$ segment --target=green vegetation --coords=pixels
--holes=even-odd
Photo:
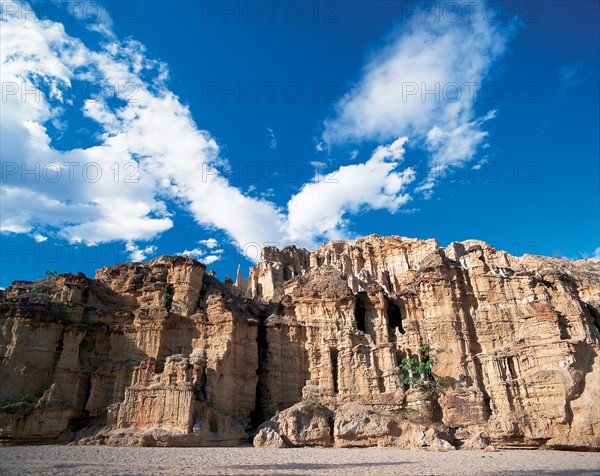
[[[168,311],[170,311],[172,307],[173,298],[173,294],[171,292],[167,291],[162,295],[161,300],[163,307]]]
[[[15,399],[11,398],[5,399],[3,405],[5,406],[10,405],[16,403],[24,403],[31,404],[35,403],[36,399],[33,397],[29,395],[25,395],[19,399]]]
[[[407,357],[403,358],[399,366],[400,370],[400,377],[403,383],[411,387],[425,386],[427,381],[431,381],[433,378],[431,370],[435,362],[430,355],[430,344],[423,344],[419,350],[419,358],[413,357],[411,358]]]
[[[48,281],[43,284],[35,284],[30,288],[30,292],[38,294],[47,292],[55,290],[57,287],[56,283],[54,282],[54,278],[58,277],[58,272],[55,270],[45,270],[44,273],[45,279]]]
[[[49,279],[52,278],[57,277],[58,275],[58,271],[54,270],[45,270],[44,272],[44,276]]]

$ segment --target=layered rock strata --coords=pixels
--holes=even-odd
[[[238,297],[215,279],[206,275],[204,265],[184,257],[161,257],[144,264],[134,263],[99,269],[95,281],[82,275],[64,275],[36,283],[17,282],[3,294],[0,382],[0,402],[17,401],[0,409],[0,437],[14,441],[35,441],[62,437],[66,442],[76,436],[94,436],[95,441],[118,444],[187,445],[239,444],[247,441],[251,413],[254,409],[258,359],[256,338],[261,308],[251,300]]]
[[[34,283],[16,282],[0,296],[2,334],[0,338],[0,437],[9,442],[50,440],[139,445],[232,445],[249,441],[253,435],[255,446],[371,446],[420,447],[443,450],[459,447],[532,447],[596,449],[600,446],[600,333],[600,263],[596,260],[574,261],[528,255],[517,258],[475,239],[442,247],[434,240],[371,236],[351,242],[330,242],[313,252],[293,247],[264,249],[262,259],[246,279],[238,270],[235,286],[206,275],[204,265],[185,257],[161,257],[143,264],[132,263],[99,269],[94,280],[81,275],[65,275]]]

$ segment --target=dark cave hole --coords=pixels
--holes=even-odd
[[[257,427],[272,415],[265,414],[263,402],[266,397],[264,390],[267,390],[265,378],[266,374],[266,369],[268,357],[268,346],[266,320],[266,315],[261,315],[257,333],[258,366],[256,370],[257,380],[255,398],[255,407],[250,416],[252,428],[259,428]]]
[[[391,332],[393,333],[395,328],[398,328],[403,335],[405,332],[402,325],[402,315],[401,311],[400,306],[393,301],[392,300],[388,300],[387,312],[388,324]]]
[[[366,292],[360,292],[356,294],[355,313],[355,317],[357,329],[362,332],[366,332],[366,307],[365,302],[368,300]]]
[[[335,393],[339,392],[338,391],[338,350],[334,349],[330,350],[331,363],[332,367],[333,387]]]

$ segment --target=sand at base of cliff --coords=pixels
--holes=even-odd
[[[183,474],[246,475],[272,474],[283,475],[309,474],[346,476],[360,474],[393,475],[479,475],[483,474],[522,475],[598,475],[600,470],[600,453],[513,450],[488,453],[481,451],[468,451],[436,452],[377,448],[357,449],[332,449],[310,448],[286,449],[264,449],[247,447],[225,448],[150,448],[30,446],[0,448],[0,475],[66,475],[83,474],[106,475],[179,475]]]

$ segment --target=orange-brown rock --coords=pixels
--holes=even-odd
[[[313,253],[299,248],[267,249],[247,279],[238,271],[235,286],[205,274],[203,265],[185,257],[161,257],[143,264],[133,263],[98,270],[95,280],[79,275],[65,275],[34,283],[18,282],[0,294],[1,325],[0,346],[0,437],[5,441],[35,441],[58,438],[86,443],[141,445],[230,445],[248,441],[253,434],[257,446],[294,446],[303,445],[424,447],[429,449],[530,447],[597,449],[600,445],[600,333],[600,261],[576,261],[528,255],[517,258],[475,239],[442,247],[435,241],[373,235],[350,242],[329,242]]]
[[[92,437],[84,430],[84,441],[123,444],[231,445],[247,441],[251,413],[255,406],[256,372],[258,355],[256,336],[261,310],[253,301],[239,297],[213,278],[204,275],[205,265],[184,257],[161,257],[144,264],[135,263],[100,269],[94,281],[81,275],[65,275],[36,283],[17,282],[3,295],[0,381],[0,402],[11,403],[0,409],[0,437],[10,441],[38,440],[62,437],[68,440],[85,427],[98,425],[103,429]]]
[[[278,413],[271,419],[262,424],[258,429],[257,434],[254,438],[254,446],[265,447],[323,446],[331,446],[333,441],[333,413],[326,407],[314,402],[300,402]]]
[[[330,242],[311,254],[291,247],[281,251],[267,249],[263,255],[270,257],[251,270],[248,295],[278,303],[276,311],[267,321],[264,355],[259,372],[262,388],[279,389],[283,380],[290,382],[287,392],[258,395],[265,416],[289,406],[289,397],[315,400],[335,410],[348,403],[366,405],[394,415],[400,427],[408,422],[433,425],[454,434],[456,444],[482,448],[490,441],[501,447],[599,448],[600,444],[600,362],[599,358],[600,264],[597,260],[574,261],[527,255],[517,258],[474,239],[440,248],[435,240],[369,236],[353,242]],[[400,368],[405,358],[420,360],[419,349],[428,344],[434,364],[430,376],[414,377],[414,389],[408,389],[399,376],[412,377]],[[370,438],[369,444],[389,444],[389,438]],[[307,379],[302,389],[293,383]],[[283,361],[287,362],[285,374],[280,368]],[[281,256],[283,263],[273,262]]]

